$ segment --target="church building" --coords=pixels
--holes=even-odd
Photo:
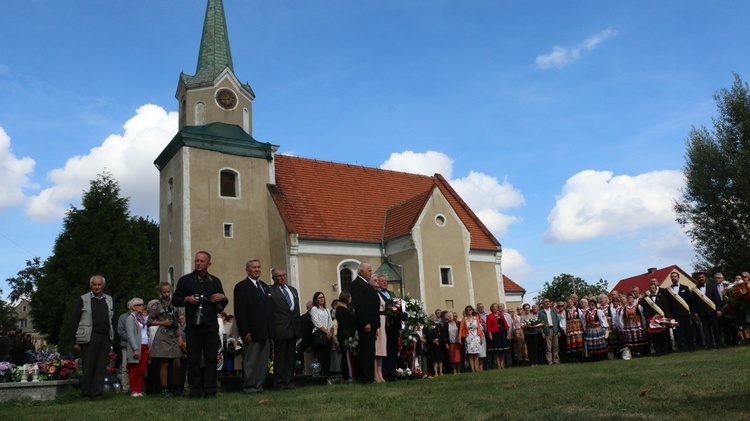
[[[329,303],[350,286],[360,263],[368,263],[387,276],[390,290],[422,300],[430,313],[436,308],[462,310],[467,304],[505,302],[508,285],[512,296],[523,296],[524,289],[502,275],[502,249],[499,242],[441,174],[426,176],[278,154],[278,145],[256,141],[252,132],[254,90],[235,75],[222,0],[208,0],[195,76],[180,74],[176,95],[179,105],[179,131],[154,162],[160,173],[160,278],[172,282],[193,270],[194,254],[202,249],[212,254],[211,273],[221,278],[230,303],[227,312],[232,313],[233,287],[245,277],[245,261],[257,257],[263,265],[263,279],[270,283],[270,268],[285,267],[289,283],[299,290],[302,303],[311,299],[316,290],[324,292]]]

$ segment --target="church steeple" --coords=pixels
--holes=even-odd
[[[207,0],[207,4],[196,71],[194,77],[181,72],[176,97],[179,102],[180,114],[179,129],[188,126],[199,126],[217,122],[240,125],[247,134],[252,134],[252,105],[255,95],[251,87],[246,83],[241,83],[235,76],[228,34],[225,14],[222,0]]]
[[[234,72],[225,16],[222,0],[208,0],[203,29],[201,42],[195,78],[212,81],[227,67]]]

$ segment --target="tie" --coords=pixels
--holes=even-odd
[[[259,280],[256,283],[257,288],[258,288],[261,293],[261,294],[265,295],[264,289],[263,288]]]
[[[282,287],[283,295],[286,302],[290,308],[291,310],[292,308],[292,301],[288,291],[286,287]]]

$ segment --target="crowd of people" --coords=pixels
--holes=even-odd
[[[406,322],[389,311],[395,299],[384,276],[373,275],[371,265],[362,263],[349,291],[343,291],[328,307],[325,293],[318,291],[307,304],[303,315],[297,290],[287,283],[284,268],[271,269],[272,285],[261,280],[261,263],[257,258],[245,262],[246,277],[234,287],[234,317],[222,312],[228,303],[220,278],[208,273],[211,255],[203,250],[195,255],[195,270],[179,279],[175,292],[168,282],[157,286],[158,298],[147,303],[137,296],[128,301],[128,311],[120,316],[116,327],[122,351],[122,387],[134,397],[143,396],[148,363],[154,368],[150,380],[158,383],[163,397],[180,396],[187,384],[190,398],[214,398],[217,393],[217,370],[242,374],[244,394],[265,393],[269,372],[274,390],[294,389],[297,374],[321,376],[329,383],[376,383],[396,380],[399,373],[408,372],[426,376],[517,366],[592,361],[608,358],[631,357],[693,351],[699,345],[708,348],[750,343],[750,309],[731,308],[724,294],[732,285],[750,286],[750,274],[744,272],[730,285],[719,272],[709,285],[703,272],[693,274],[698,286],[691,289],[679,283],[680,273],[671,273],[671,286],[662,289],[654,278],[643,295],[636,286],[627,294],[616,291],[595,297],[571,295],[564,303],[542,298],[539,304],[528,304],[506,309],[504,303],[492,303],[487,312],[483,303],[466,306],[460,316],[456,311],[438,309],[413,329],[410,339],[402,335]],[[97,274],[89,280],[90,292],[81,296],[74,307],[71,328],[83,359],[82,395],[85,400],[101,400],[103,392],[104,372],[115,331],[113,299],[104,293],[105,278]]]

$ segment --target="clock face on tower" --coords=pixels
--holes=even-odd
[[[234,108],[237,104],[237,97],[233,91],[226,88],[222,88],[216,91],[215,99],[220,107],[226,110],[230,110]]]

